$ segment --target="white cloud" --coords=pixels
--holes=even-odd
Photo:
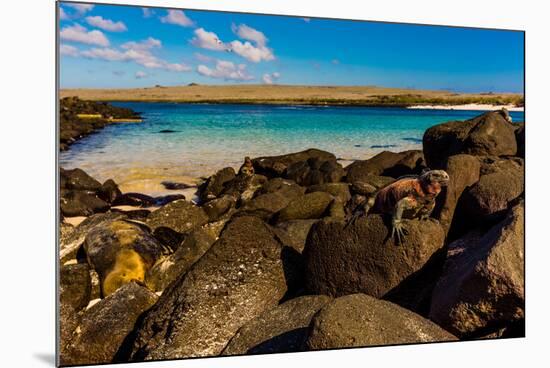
[[[199,61],[203,63],[209,63],[213,61],[214,60],[212,57],[205,55],[201,53],[196,52],[195,54],[194,52],[194,57]]]
[[[62,7],[59,7],[59,19],[62,20],[68,20],[69,18],[69,17]]]
[[[168,71],[181,72],[186,72],[192,70],[192,68],[186,64],[184,63],[166,63],[165,61],[162,65],[162,68],[168,70]]]
[[[61,55],[70,56],[71,56],[75,57],[79,55],[79,50],[75,47],[70,45],[64,44],[60,44],[60,48],[59,50]]]
[[[222,42],[214,32],[210,32],[200,27],[194,31],[195,36],[190,43],[197,47],[211,50],[232,52],[252,62],[257,63],[261,61],[269,61],[275,59],[272,49],[268,48],[266,44],[268,40],[262,32],[261,32],[243,24],[239,26],[232,25],[233,31],[240,37],[246,40],[244,43],[239,40],[235,40],[229,43]]]
[[[111,20],[102,18],[101,16],[87,16],[86,19],[87,23],[91,25],[107,31],[116,32],[122,32],[127,30],[126,26],[123,22],[119,21],[115,22]]]
[[[189,18],[187,17],[183,11],[179,10],[168,10],[166,16],[160,18],[162,23],[165,23],[179,25],[185,27],[190,27],[194,26],[194,22]]]
[[[242,39],[247,40],[254,42],[259,46],[265,46],[268,40],[263,33],[259,31],[244,24],[239,25],[238,27],[233,24],[232,27],[233,32],[237,35]]]
[[[91,11],[94,7],[94,5],[88,4],[74,4],[64,3],[63,5],[70,7],[76,10],[79,15],[85,14],[86,12]]]
[[[195,37],[191,41],[192,44],[197,47],[211,50],[222,51],[226,50],[227,46],[221,41],[215,33],[207,31],[202,28],[199,28],[194,31]]]
[[[61,30],[60,34],[60,38],[63,40],[76,42],[93,45],[103,46],[105,47],[109,45],[109,42],[107,38],[101,31],[97,30],[88,31],[86,28],[78,24],[74,24],[76,25],[66,27]]]
[[[190,71],[192,68],[184,63],[170,63],[157,57],[151,53],[151,49],[157,48],[161,48],[161,41],[150,37],[145,40],[137,42],[133,41],[127,42],[120,47],[124,50],[119,50],[111,48],[95,48],[81,52],[81,55],[88,58],[109,61],[131,61],[146,68],[159,69],[163,69],[168,71],[181,72]]]
[[[146,78],[148,75],[148,74],[142,71],[137,71],[135,74],[135,78],[138,79]]]
[[[214,69],[202,64],[197,67],[197,72],[202,75],[213,78],[229,80],[241,81],[245,81],[255,79],[247,72],[245,64],[240,64],[236,65],[230,61],[216,60],[216,65]]]
[[[161,41],[152,37],[149,37],[146,39],[138,42],[132,41],[127,42],[121,45],[122,48],[129,50],[148,50],[154,48],[160,48],[162,45]]]
[[[303,20],[303,21],[307,23],[308,23],[312,20],[309,18],[305,17],[301,19]]]
[[[93,59],[97,59],[109,61],[127,61],[131,59],[126,54],[115,49],[109,48],[93,48],[88,50],[83,51],[79,54],[87,58]]]
[[[275,73],[267,74],[267,73],[262,76],[262,81],[266,84],[271,84],[275,83],[278,78],[280,78],[280,73],[276,72],[273,72]]]
[[[143,17],[145,18],[149,18],[153,16],[155,14],[154,10],[153,10],[149,8],[142,8]]]
[[[266,61],[274,60],[275,58],[273,54],[271,49],[264,46],[259,46],[257,47],[247,41],[243,43],[241,41],[235,40],[230,43],[231,49],[233,52],[243,57],[252,62],[257,63],[263,60]]]

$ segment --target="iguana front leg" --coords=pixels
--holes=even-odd
[[[424,221],[428,220],[432,213],[435,207],[435,200],[431,202],[423,208],[422,208],[420,216],[420,220],[424,220]]]
[[[395,207],[394,212],[392,218],[392,232],[391,236],[392,238],[396,235],[399,244],[402,244],[402,240],[407,233],[402,224],[402,219],[403,211],[406,210],[415,208],[417,206],[417,202],[414,198],[409,196],[402,199],[398,201]]]

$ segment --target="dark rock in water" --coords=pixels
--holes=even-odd
[[[98,197],[92,192],[81,190],[70,190],[62,189],[60,193],[60,201],[61,213],[65,216],[69,217],[76,216],[89,216],[95,213],[100,213],[105,212],[111,207],[108,203]]]
[[[361,147],[361,145],[359,144],[355,144],[354,147]]]
[[[450,244],[444,272],[433,293],[430,315],[431,319],[457,336],[468,338],[484,336],[512,323],[522,321],[524,316],[524,206],[522,202],[511,209],[506,218],[483,235],[472,233]]]
[[[95,192],[100,190],[102,186],[101,183],[90,176],[84,171],[78,168],[67,170],[60,168],[60,188],[65,189],[82,190]]]
[[[312,185],[307,188],[306,193],[319,192],[324,192],[328,193],[337,198],[343,203],[345,203],[351,199],[351,196],[348,183],[326,183],[324,184]]]
[[[313,318],[309,328],[309,336],[306,343],[309,349],[316,350],[340,348],[403,344],[445,341],[456,341],[457,338],[430,321],[395,304],[363,294],[353,294],[338,298],[326,304]]]
[[[281,222],[298,219],[318,219],[327,214],[327,211],[333,199],[331,195],[325,192],[313,192],[297,198],[293,200],[284,208],[277,213],[277,222]]]
[[[186,236],[184,241],[179,245],[174,253],[167,257],[160,259],[148,272],[146,276],[146,285],[154,291],[162,291],[171,283],[189,270],[194,263],[200,259],[216,240],[213,236],[209,234],[207,230],[203,229],[197,229]]]
[[[242,326],[223,351],[222,355],[263,354],[306,351],[305,342],[308,336],[308,327],[314,314],[332,299],[327,296],[321,295],[317,296],[304,296],[292,299],[264,313]]]
[[[179,131],[167,129],[162,129],[164,130],[161,130],[157,133],[174,133],[179,132]]]
[[[156,228],[155,228],[153,232],[153,236],[162,244],[169,248],[173,251],[177,250],[179,246],[184,239],[185,235],[175,231],[170,228],[161,226]]]
[[[174,201],[179,200],[184,200],[186,199],[184,195],[180,194],[173,194],[169,195],[156,197],[154,199],[154,205],[157,206],[163,206]]]
[[[84,247],[89,262],[97,272],[100,278],[102,295],[106,296],[111,294],[123,285],[132,281],[144,282],[145,274],[153,265],[163,252],[163,247],[152,235],[136,224],[125,221],[118,220],[113,222],[101,224],[90,229],[85,239]]]
[[[68,347],[66,356],[62,358],[62,365],[107,364],[112,362],[120,346],[124,340],[133,329],[136,322],[141,314],[152,306],[157,300],[157,296],[146,288],[132,282],[119,289],[114,293],[94,305],[85,312],[79,327],[72,337],[72,341]]]
[[[370,148],[388,148],[397,147],[397,145],[391,144],[387,144],[385,145],[371,145]]]
[[[286,246],[290,246],[300,253],[303,251],[307,237],[311,228],[318,220],[316,219],[299,219],[295,220],[291,220],[280,223],[276,225],[276,228],[284,231],[286,235],[283,242]]]
[[[306,161],[300,161],[291,164],[287,167],[285,177],[294,181],[300,185],[307,186],[319,184],[339,182],[345,174],[343,167],[334,159],[324,161],[317,158],[311,158]]]
[[[467,217],[471,223],[493,223],[503,218],[511,202],[520,196],[524,191],[524,170],[522,161],[509,160],[507,165],[502,164],[505,168],[500,168],[496,167],[494,172],[489,173],[480,177],[478,182],[466,191],[462,200],[461,204]]]
[[[436,207],[433,213],[433,217],[439,220],[447,234],[451,227],[459,199],[463,196],[464,191],[473,185],[479,180],[480,166],[479,160],[474,156],[463,154],[457,154],[449,157],[443,169],[449,174],[450,180],[448,184],[442,191],[436,200]],[[464,221],[459,208],[457,215],[457,222]]]
[[[416,143],[422,143],[422,138],[406,137],[405,138],[401,138],[403,139],[401,140],[408,141]]]
[[[98,197],[109,203],[113,203],[116,199],[116,198],[122,194],[118,186],[112,179],[108,179],[108,180],[104,182],[102,186],[98,191]]]
[[[91,282],[88,264],[72,264],[60,267],[59,298],[60,338],[60,349],[61,361],[67,355],[66,347],[71,341],[71,336],[80,321],[81,316],[79,312],[87,306],[90,300],[91,292]]]
[[[209,219],[209,223],[217,220],[235,206],[236,201],[234,197],[227,195],[221,197],[210,201],[201,207],[205,212]]]
[[[151,207],[155,205],[155,198],[144,194],[138,193],[133,193],[125,193],[118,196],[116,198],[112,204],[114,206],[118,206],[125,205],[137,207]]]
[[[159,227],[167,227],[180,233],[187,233],[207,223],[209,219],[206,213],[202,208],[198,207],[190,202],[183,200],[176,200],[166,205],[151,213],[146,222],[149,227],[153,230]]]
[[[405,175],[418,174],[426,167],[424,161],[422,152],[418,150],[411,150],[397,153],[388,151],[384,151],[367,160],[359,160],[354,162],[347,167],[346,182],[351,183],[358,181],[368,182],[366,179],[371,176],[386,176],[397,177]]]
[[[213,199],[217,197],[221,194],[224,189],[224,184],[234,179],[236,175],[235,170],[231,167],[227,167],[220,170],[215,174],[213,175],[199,188],[200,192],[199,196],[202,201],[207,201]]]
[[[316,149],[310,149],[300,152],[277,156],[273,156],[259,157],[252,160],[256,173],[264,175],[270,178],[273,177],[281,177],[286,171],[289,166],[295,163],[308,160],[314,158],[323,161],[336,161],[336,157],[331,153]]]
[[[286,265],[283,256],[283,248],[270,227],[256,217],[237,217],[227,224],[219,239],[188,272],[169,287],[136,328],[136,333],[131,345],[131,359],[135,361],[218,355],[243,324],[258,316],[266,310],[276,306],[293,282],[293,270]]]
[[[492,155],[496,156],[513,155],[517,154],[517,146],[514,126],[506,120],[500,112],[488,112],[470,120],[462,121],[453,121],[433,126],[424,132],[423,143],[423,150],[428,166],[433,169],[441,169],[446,161],[447,157],[461,153],[471,154],[477,156],[485,156]]]
[[[401,245],[397,245],[396,241],[390,238],[389,224],[385,223],[381,215],[370,215],[359,219],[345,227],[345,222],[333,222],[321,221],[313,225],[308,236],[303,254],[305,258],[306,286],[310,293],[337,296],[360,292],[378,297],[382,297],[412,275],[417,273],[429,263],[431,257],[444,246],[444,233],[442,227],[434,220],[423,221],[417,220],[404,220],[404,226],[408,233]]]
[[[77,226],[68,234],[64,237],[60,238],[60,259],[61,263],[64,263],[75,258],[81,246],[84,242],[86,236],[91,229],[104,223],[108,223],[126,218],[125,214],[119,213],[114,213],[110,212],[108,213],[94,214],[86,219]]]
[[[166,189],[171,190],[181,190],[196,187],[196,185],[190,185],[185,183],[181,183],[169,181],[162,181],[161,183]]]

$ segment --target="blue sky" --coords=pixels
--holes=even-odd
[[[354,85],[371,85],[425,89],[441,89],[459,92],[523,92],[524,41],[522,32],[321,19],[201,11],[69,3],[60,3],[60,83],[62,88],[85,88],[143,87],[157,85],[180,85],[194,82],[202,84],[239,84]]]

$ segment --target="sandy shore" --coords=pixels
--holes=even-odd
[[[425,105],[409,106],[408,109],[423,109],[446,110],[463,110],[486,111],[492,111],[499,110],[505,108],[509,111],[524,111],[524,107],[517,107],[513,105],[501,105],[479,104],[464,104],[460,105]]]
[[[485,104],[506,104],[515,105],[523,102],[523,95],[510,93],[456,93],[448,91],[426,90],[381,87],[377,86],[309,86],[287,85],[242,85],[155,86],[153,87],[126,89],[117,88],[109,89],[62,89],[60,93],[61,97],[76,96],[85,100],[108,101],[169,102],[194,103],[210,103],[221,104],[226,103],[292,105],[333,105],[366,106],[394,106],[439,105]]]

